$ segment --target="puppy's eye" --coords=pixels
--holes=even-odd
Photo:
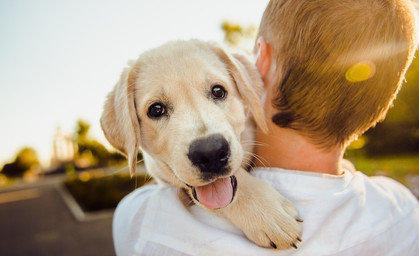
[[[212,98],[215,99],[223,99],[227,96],[227,92],[223,86],[219,85],[216,85],[212,87],[212,92],[211,90],[212,95]]]
[[[148,117],[155,119],[159,118],[166,114],[166,107],[161,103],[155,103],[149,107],[147,113]]]

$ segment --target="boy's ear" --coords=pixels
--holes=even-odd
[[[257,47],[256,64],[255,64],[260,74],[262,79],[265,83],[266,84],[270,72],[271,66],[272,56],[271,47],[267,41],[262,36],[258,38],[257,43]]]

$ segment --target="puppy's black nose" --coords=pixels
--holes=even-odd
[[[197,166],[202,173],[223,174],[226,172],[226,167],[230,154],[230,150],[229,145],[226,139],[221,135],[214,135],[204,139],[196,140],[190,145],[189,150],[188,157],[193,165]]]

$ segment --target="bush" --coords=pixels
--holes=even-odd
[[[399,155],[403,154],[419,152],[419,126],[413,124],[385,123],[379,123],[376,128],[369,131],[365,134],[368,138],[368,142],[365,147],[366,152],[370,156]]]
[[[124,174],[120,174],[108,176],[96,177],[91,177],[87,173],[73,177],[63,183],[84,211],[88,212],[115,208],[121,199],[134,190],[140,187],[152,179],[151,177],[145,174],[139,174],[132,178],[128,175]]]
[[[2,174],[9,178],[20,178],[24,176],[25,172],[35,169],[40,165],[35,150],[34,150],[30,148],[23,148],[17,155],[15,159],[12,163],[5,164],[1,170],[0,169],[1,174]]]

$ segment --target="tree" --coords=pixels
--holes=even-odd
[[[224,41],[230,48],[235,49],[243,50],[249,52],[253,49],[254,44],[257,31],[257,26],[253,25],[244,26],[238,23],[230,21],[223,21],[221,25],[221,29],[223,30],[224,34]]]
[[[90,125],[87,121],[79,120],[76,127],[75,132],[75,142],[77,146],[77,151],[76,162],[83,163],[84,166],[98,166],[111,165],[118,164],[125,161],[125,158],[121,154],[114,152],[110,152],[99,142],[91,137],[89,133]]]
[[[81,142],[89,140],[88,139],[88,133],[90,129],[90,124],[89,124],[85,121],[80,119],[80,120],[77,121],[77,125],[75,135],[76,133],[76,140]]]
[[[0,173],[10,178],[16,178],[23,177],[23,176],[26,172],[34,169],[40,166],[40,164],[36,154],[35,150],[34,150],[30,148],[23,148],[17,155],[14,161],[3,166],[3,167]]]

